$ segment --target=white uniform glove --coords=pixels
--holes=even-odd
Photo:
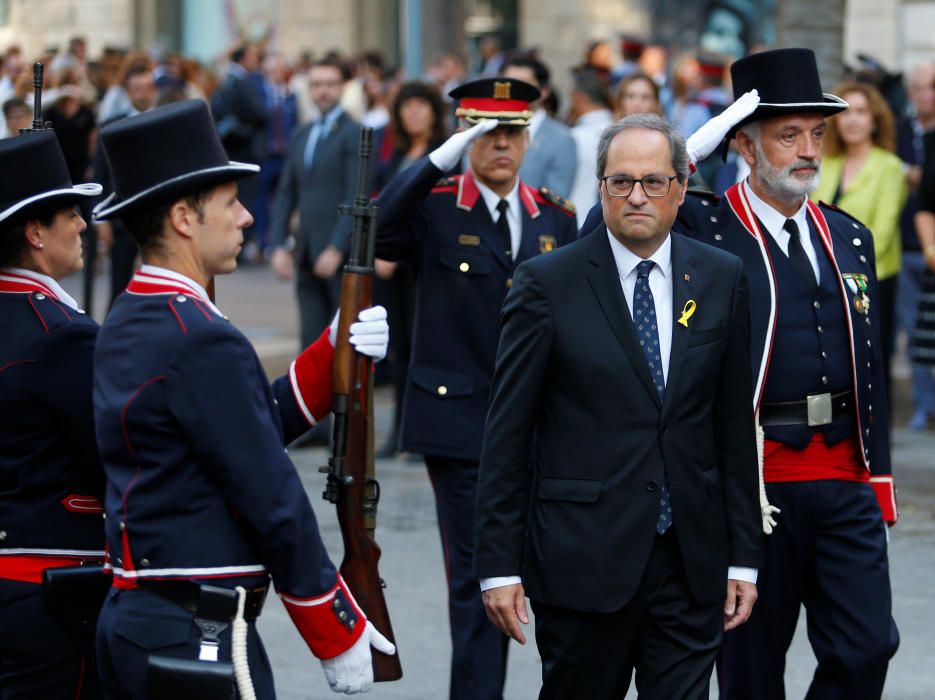
[[[395,655],[395,646],[386,639],[368,620],[365,629],[358,641],[345,652],[334,658],[320,660],[331,690],[337,693],[353,694],[367,692],[371,689],[373,682],[373,675],[371,653],[371,645],[383,654]]]
[[[481,135],[495,129],[500,123],[496,120],[483,120],[469,129],[455,133],[433,152],[429,154],[429,158],[433,165],[443,172],[450,170],[458,164],[463,154],[474,140]]]
[[[759,92],[755,89],[746,93],[736,100],[721,113],[708,121],[687,139],[686,146],[690,162],[695,165],[712,153],[722,142],[733,127],[751,114],[760,103]]]
[[[387,310],[381,306],[374,306],[360,311],[357,322],[350,324],[350,343],[358,353],[371,357],[376,361],[380,361],[386,356],[389,339],[389,327],[387,321]],[[333,347],[336,343],[337,332],[340,312],[338,312],[332,321],[329,330],[329,339]]]

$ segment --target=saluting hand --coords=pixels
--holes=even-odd
[[[500,630],[521,644],[526,644],[526,639],[519,622],[525,625],[529,625],[529,619],[526,607],[524,589],[522,584],[510,584],[489,589],[483,592],[482,597],[488,618]]]
[[[737,627],[746,622],[750,616],[758,595],[756,585],[747,581],[728,579],[727,594],[724,607],[724,630],[728,631]]]
[[[734,127],[755,111],[760,101],[759,93],[755,89],[744,94],[720,114],[709,120],[687,139],[686,146],[691,164],[696,164],[703,160],[715,150]]]
[[[474,140],[483,134],[493,130],[500,124],[497,120],[483,120],[469,129],[456,132],[428,156],[433,165],[443,172],[447,172],[457,165],[463,154]]]

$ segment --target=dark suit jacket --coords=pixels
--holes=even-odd
[[[676,320],[690,298],[698,304],[686,327],[674,322],[665,402],[661,406],[636,336],[607,236],[603,232],[578,241],[550,255],[528,261],[519,268],[502,312],[502,328],[480,469],[476,523],[475,561],[478,578],[522,574],[527,595],[535,601],[570,609],[607,612],[622,608],[636,592],[656,536],[660,484],[668,473],[675,529],[692,593],[700,604],[713,604],[725,598],[728,565],[759,567],[761,533],[749,366],[749,322],[746,283],[739,259],[673,233],[672,247],[673,307]],[[534,465],[530,468],[529,443],[535,437]]]
[[[311,264],[327,246],[333,245],[347,254],[351,229],[351,218],[338,213],[338,204],[351,204],[356,194],[358,162],[359,125],[345,113],[338,117],[329,132],[319,138],[311,169],[305,167],[305,148],[314,122],[305,125],[297,130],[290,141],[287,158],[275,196],[270,233],[270,243],[275,246],[282,245],[289,234],[289,221],[297,206],[299,211],[299,223],[296,235],[296,260],[301,264]]]
[[[499,330],[498,315],[511,283],[516,263],[551,251],[576,239],[576,221],[573,210],[556,197],[520,184],[522,235],[516,261],[507,258],[498,230],[483,200],[472,173],[439,181],[442,175],[427,156],[392,179],[382,191],[379,200],[377,255],[385,259],[407,261],[415,271],[417,288],[413,350],[401,422],[401,446],[404,451],[478,462]]]

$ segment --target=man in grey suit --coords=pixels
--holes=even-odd
[[[353,202],[356,186],[359,125],[346,114],[340,104],[345,82],[343,66],[334,59],[324,59],[313,64],[309,72],[309,85],[312,98],[322,116],[297,130],[289,145],[287,159],[275,196],[269,240],[274,247],[271,263],[274,273],[282,280],[295,279],[300,315],[301,342],[303,347],[308,346],[329,323],[338,305],[340,290],[339,271],[348,247],[351,228],[351,218],[338,213],[338,204]],[[289,222],[297,206],[299,213],[298,227],[293,236],[289,236]]]
[[[550,73],[546,65],[532,56],[518,56],[511,59],[502,72],[503,76],[521,80],[539,88],[541,98],[530,106],[535,111],[529,125],[530,143],[519,172],[520,179],[534,188],[545,187],[564,197],[568,197],[571,192],[576,170],[577,153],[575,143],[567,127],[549,115],[543,105],[551,94]]]

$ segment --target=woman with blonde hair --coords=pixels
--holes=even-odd
[[[894,322],[897,281],[901,263],[901,243],[899,227],[899,217],[907,195],[907,186],[901,160],[895,155],[895,130],[893,116],[881,94],[869,83],[848,82],[836,87],[833,92],[849,103],[848,109],[830,118],[824,140],[820,184],[811,197],[837,206],[861,221],[872,230],[880,299],[875,300],[881,321],[885,375],[889,382],[889,364],[894,342]]]

